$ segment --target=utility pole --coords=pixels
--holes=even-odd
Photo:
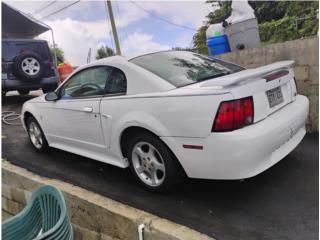
[[[91,49],[90,47],[88,52],[87,59],[87,63],[90,63],[91,61]]]
[[[116,55],[121,55],[120,46],[117,33],[115,23],[112,9],[111,2],[110,0],[107,0],[107,5],[110,19],[112,30],[114,40],[116,49]]]

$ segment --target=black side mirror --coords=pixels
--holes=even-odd
[[[54,92],[49,92],[49,93],[45,95],[45,100],[48,101],[55,101],[59,99],[58,95]]]

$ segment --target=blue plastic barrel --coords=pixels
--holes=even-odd
[[[230,52],[230,48],[227,35],[219,35],[221,36],[217,36],[207,39],[207,44],[209,56],[212,56],[221,54],[225,53]]]

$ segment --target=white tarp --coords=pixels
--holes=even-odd
[[[248,1],[244,0],[240,1],[233,0],[232,3],[231,8],[232,6],[232,12],[230,17],[226,19],[226,20],[228,24],[232,24],[255,18],[254,11],[250,5],[249,5]]]

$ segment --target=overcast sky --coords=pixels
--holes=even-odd
[[[67,60],[74,65],[80,65],[86,63],[89,48],[92,48],[92,59],[94,59],[97,47],[101,44],[106,44],[114,49],[114,44],[110,34],[110,26],[103,1],[82,1],[59,13],[46,18],[42,18],[68,5],[74,1],[16,1],[6,0],[5,2],[14,7],[28,14],[32,14],[36,18],[40,19],[53,28],[56,42],[64,51]],[[195,31],[171,25],[152,16],[138,7],[133,3],[129,1],[117,1],[113,0],[112,3],[114,15],[120,41],[121,50],[124,55],[152,50],[170,49],[172,47],[192,47],[192,37]],[[138,1],[132,0],[139,6],[155,15],[173,22],[179,24],[195,29],[201,26],[206,16],[213,8],[210,4],[206,4],[204,1]],[[45,39],[52,43],[50,32],[40,35],[40,38]],[[43,8],[51,3],[47,8]]]

